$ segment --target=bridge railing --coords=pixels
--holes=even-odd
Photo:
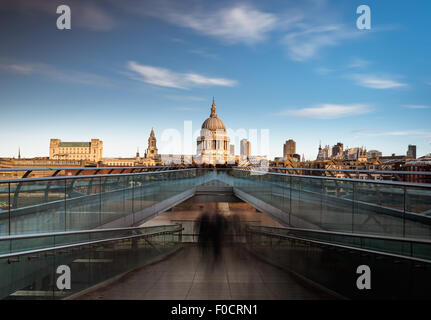
[[[299,175],[241,169],[233,169],[231,172],[234,189],[240,190],[257,199],[278,209],[279,213],[276,218],[286,225],[300,228],[329,230],[343,232],[363,233],[431,239],[431,185],[400,182],[337,178]]]
[[[352,238],[344,243],[340,242],[341,234],[335,235],[339,243],[334,243],[328,239],[307,238],[304,233],[300,235],[293,233],[288,230],[282,231],[278,228],[247,228],[247,248],[265,260],[291,272],[344,298],[357,299],[429,299],[429,291],[431,287],[431,261],[428,256],[420,258],[406,255],[386,252],[356,245],[347,244]],[[367,239],[375,244],[382,240],[357,234],[356,238]],[[398,243],[402,242],[409,247],[408,240],[386,238],[387,242]],[[366,268],[367,275],[369,287],[363,287],[365,280],[359,279]],[[429,251],[429,243],[421,243],[427,246]],[[420,243],[413,239],[412,242]]]
[[[270,233],[275,236],[291,236],[298,239],[319,241],[323,242],[369,250],[409,257],[431,261],[431,240],[427,240],[411,238],[404,238],[373,235],[354,233],[347,233],[319,230],[314,230],[284,227],[277,227],[257,226],[248,225],[246,229],[250,232],[261,233],[263,234]]]
[[[4,237],[0,239],[0,245],[2,249],[0,256],[0,299],[62,299],[81,291],[92,286],[167,255],[179,249],[181,245],[181,234],[183,229],[180,224],[151,227],[125,228],[102,230],[85,230],[77,232],[66,232],[62,233]]]
[[[67,176],[92,175],[103,174],[120,174],[162,171],[182,169],[186,167],[178,165],[180,166],[131,166],[122,167],[118,166],[112,167],[107,166],[107,167],[102,166],[94,167],[55,167],[33,168],[0,168],[0,176],[2,179],[7,178],[28,178],[35,177],[39,178],[44,177]]]
[[[41,178],[12,179],[0,181],[0,236],[9,235],[91,229],[130,214],[134,220],[135,213],[152,206],[165,199],[172,197],[192,188],[203,181],[206,172],[196,169],[181,169],[164,171],[140,173],[72,176]]]
[[[90,229],[110,222],[125,216],[130,216],[134,221],[136,213],[212,179],[220,180],[276,208],[280,211],[277,218],[287,225],[300,228],[329,230],[342,232],[365,233],[406,237],[431,238],[431,185],[396,182],[297,175],[260,171],[253,169],[215,169],[192,168],[154,172],[62,177],[14,179],[0,181],[0,236],[5,235]]]
[[[269,167],[259,167],[260,170],[264,169],[269,172],[274,172],[290,174],[316,176],[320,176],[369,180],[378,180],[422,183],[431,183],[431,172],[425,168],[415,171],[384,170],[349,169],[329,168],[309,168]]]

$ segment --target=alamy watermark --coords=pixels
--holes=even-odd
[[[56,13],[60,15],[57,19],[56,23],[57,29],[62,30],[71,30],[71,8],[67,5],[61,5],[56,8]],[[371,30],[371,8],[367,5],[361,5],[356,8],[356,13],[361,15],[357,18],[356,25],[359,30]]]
[[[57,18],[56,25],[59,30],[70,30],[71,28],[71,10],[69,6],[67,5],[61,5],[57,7],[56,13],[61,15]]]
[[[359,30],[370,30],[371,28],[371,10],[369,6],[367,5],[361,5],[357,7],[357,9],[356,13],[361,15],[357,18],[356,25]]]
[[[356,285],[359,290],[370,290],[371,288],[371,270],[369,266],[365,265],[361,265],[357,267],[356,273],[361,275],[357,278]]]
[[[59,275],[56,282],[57,289],[62,290],[70,290],[71,288],[71,270],[69,266],[65,265],[61,265],[57,267],[56,272]]]

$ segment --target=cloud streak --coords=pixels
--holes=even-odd
[[[404,107],[407,107],[405,108],[414,109],[431,109],[431,106],[421,105],[408,105]]]
[[[167,23],[189,29],[198,34],[211,37],[228,44],[238,44],[255,45],[266,40],[271,36],[276,36],[278,43],[282,45],[290,59],[297,61],[304,61],[318,56],[323,48],[339,45],[342,41],[362,36],[364,33],[359,31],[349,23],[344,23],[325,0],[306,0],[296,3],[292,1],[284,2],[282,9],[268,10],[258,8],[251,3],[237,2],[230,2],[225,4],[206,2],[192,2],[187,5],[183,2],[168,0],[149,0],[144,2],[136,0],[124,0],[120,2],[111,0],[113,4],[130,13],[142,17],[150,16],[164,21]]]
[[[420,136],[422,137],[431,138],[431,131],[425,130],[410,130],[394,131],[376,132],[371,130],[365,129],[367,130],[358,130],[354,132],[361,135],[370,136]]]
[[[133,61],[131,61],[126,64],[128,69],[133,72],[132,77],[133,79],[158,86],[182,89],[188,89],[192,87],[221,86],[232,87],[237,85],[238,81],[224,78],[213,78],[194,73],[178,73],[165,68],[156,67],[147,65],[143,65]]]
[[[313,119],[333,119],[352,116],[369,113],[372,111],[368,105],[362,104],[341,105],[337,104],[321,104],[314,107],[298,109],[293,110],[291,109],[283,111],[278,115],[290,116]]]
[[[224,41],[231,43],[239,43],[251,44],[263,41],[267,33],[275,28],[277,21],[277,17],[273,14],[260,11],[248,5],[241,5],[219,10],[213,13],[204,13],[200,12],[196,13],[182,14],[171,12],[168,16],[170,21],[184,27],[190,28],[200,33],[215,37]]]
[[[11,73],[24,76],[32,76],[34,75],[46,77],[57,81],[81,84],[85,85],[106,86],[111,86],[112,82],[106,78],[92,73],[66,70],[60,69],[51,65],[40,63],[4,63],[0,65],[0,71]]]
[[[367,60],[359,58],[356,58],[346,67],[351,68],[363,68],[369,65],[371,62]]]
[[[356,82],[356,84],[363,87],[382,90],[387,89],[391,89],[405,87],[407,86],[407,84],[399,82],[393,79],[381,77],[373,75],[365,74],[355,74],[351,76]]]
[[[358,32],[348,31],[348,27],[341,25],[324,25],[312,26],[301,24],[297,25],[302,29],[299,31],[290,32],[282,38],[282,42],[285,46],[289,57],[293,60],[298,61],[305,61],[318,55],[321,50],[326,47],[338,45],[343,40],[353,38],[359,36]]]
[[[142,17],[149,16],[159,19],[171,24],[192,30],[197,33],[215,38],[223,42],[232,44],[239,43],[250,45],[263,41],[267,38],[268,33],[272,31],[277,27],[278,19],[275,14],[259,10],[249,4],[234,4],[227,7],[221,7],[217,4],[203,3],[200,5],[186,5],[181,2],[176,2],[167,0],[163,1],[144,1],[126,0],[115,4],[124,10]]]

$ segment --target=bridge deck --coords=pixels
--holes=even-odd
[[[219,299],[331,299],[331,296],[300,280],[296,277],[278,268],[257,259],[246,251],[238,247],[224,247],[220,260],[216,265],[201,257],[197,246],[190,245],[164,261],[141,268],[129,274],[108,286],[97,290],[80,297],[80,299],[179,299],[204,300]]]

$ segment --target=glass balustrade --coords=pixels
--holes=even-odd
[[[129,217],[128,223],[132,225],[135,221],[135,215],[141,211],[165,200],[189,190],[206,181],[208,170],[189,169],[130,174],[97,175],[77,177],[60,177],[33,179],[9,180],[5,182],[0,182],[0,236],[80,230],[94,228],[125,217]]]
[[[174,252],[180,248],[181,242],[182,225],[173,225],[138,228],[128,228],[84,231],[30,236],[12,236],[7,240],[3,238],[0,242],[2,250],[0,254],[0,299],[62,299],[96,284],[146,264]],[[62,265],[70,269],[70,288],[64,288],[58,285]],[[9,250],[5,250],[5,246],[9,246]]]
[[[370,181],[324,177],[316,177],[264,172],[241,169],[234,169],[230,172],[234,188],[243,192],[282,212],[277,218],[287,225],[300,228],[346,232],[374,234],[401,237],[431,239],[431,185],[396,182]]]

